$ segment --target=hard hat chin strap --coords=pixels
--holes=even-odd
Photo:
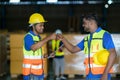
[[[32,27],[33,25],[34,24],[30,24],[29,27]]]

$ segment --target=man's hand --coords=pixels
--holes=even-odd
[[[48,54],[44,54],[44,58],[47,58],[48,56]]]
[[[53,52],[47,57],[50,58],[54,58],[55,56],[54,52]]]
[[[57,50],[60,52],[64,52],[63,51],[61,48]]]
[[[57,34],[57,39],[62,40],[64,38],[62,34]]]
[[[51,57],[55,57],[55,55],[53,51],[50,55]]]
[[[104,73],[101,78],[100,80],[108,80],[108,74]]]

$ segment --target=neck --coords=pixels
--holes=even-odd
[[[97,29],[99,27],[95,26],[90,32],[90,33],[94,33]]]
[[[35,35],[39,35],[34,29],[33,32]]]

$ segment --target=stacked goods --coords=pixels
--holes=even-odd
[[[6,35],[2,34],[0,34],[0,75],[2,75],[7,72],[6,71],[7,65],[6,67],[7,61],[7,50],[6,39]]]

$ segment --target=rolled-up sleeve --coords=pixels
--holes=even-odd
[[[108,50],[113,49],[111,48],[115,48],[114,41],[113,43],[112,36],[109,34],[111,33],[105,32],[104,36],[103,37],[103,47]]]
[[[82,51],[84,48],[84,39],[76,45],[79,47]]]
[[[27,50],[31,50],[31,47],[34,43],[33,39],[31,35],[26,35],[24,38],[24,43],[26,51]]]

